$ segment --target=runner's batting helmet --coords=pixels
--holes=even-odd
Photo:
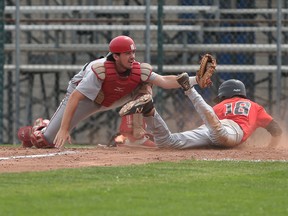
[[[216,102],[222,101],[222,100],[234,97],[234,96],[238,96],[246,98],[246,89],[244,83],[239,80],[235,79],[231,79],[226,81],[225,81],[219,86],[218,93],[217,97],[213,100]]]
[[[116,37],[113,39],[112,39],[109,45],[109,51],[112,53],[121,53],[125,52],[134,51],[136,48],[134,41],[129,37],[127,36],[122,36],[124,35]]]

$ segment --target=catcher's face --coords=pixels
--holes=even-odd
[[[121,73],[121,72],[125,72],[127,70],[132,69],[133,63],[135,60],[135,50],[133,51],[131,51],[118,54],[113,58],[115,58],[116,70]]]

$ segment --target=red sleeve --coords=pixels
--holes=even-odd
[[[263,127],[264,128],[273,120],[272,116],[269,115],[262,106],[258,105],[258,110],[257,123],[259,127]]]

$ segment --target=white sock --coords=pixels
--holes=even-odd
[[[196,76],[192,76],[194,77],[189,77],[189,80],[191,87],[198,84],[196,80]]]

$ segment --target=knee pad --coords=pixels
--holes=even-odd
[[[143,138],[144,134],[146,134],[146,129],[145,131],[146,126],[145,122],[144,122],[142,114],[130,114],[132,115],[127,115],[122,117],[120,126],[119,130],[120,134],[121,134],[127,137],[137,139]]]
[[[36,119],[33,125],[33,131],[40,130],[41,130],[45,127],[47,127],[50,121],[47,119],[40,118]]]
[[[34,146],[38,148],[54,148],[55,146],[54,144],[50,144],[45,138],[42,132],[43,131],[38,130],[36,131],[34,131],[31,135],[31,141]]]

